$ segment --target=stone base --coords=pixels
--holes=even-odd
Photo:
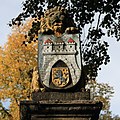
[[[51,92],[49,93],[45,93],[33,94],[34,98],[37,94],[38,95],[37,98],[32,101],[21,101],[20,104],[20,110],[21,120],[98,120],[100,111],[102,108],[102,104],[103,103],[90,100],[89,99],[85,100],[86,98],[89,98],[89,96],[88,96],[85,98],[84,99],[86,93],[86,95],[88,94],[86,92],[83,96],[79,96],[80,94],[80,93],[55,93]],[[61,97],[58,97],[58,94],[61,94]],[[47,96],[45,95],[50,94]],[[50,98],[50,99],[47,98],[51,97]],[[81,94],[82,95],[82,92]],[[53,96],[55,97],[52,97]]]
[[[83,101],[83,100],[78,101],[72,100],[74,101],[64,101],[60,102],[52,101],[42,101],[38,102],[28,101],[22,101],[20,105],[21,115],[21,120],[98,120],[100,111],[102,106],[103,105],[99,102],[91,101],[92,100],[87,100]]]

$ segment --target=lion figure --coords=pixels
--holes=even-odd
[[[57,6],[57,7],[52,8],[48,10],[44,13],[44,16],[41,16],[41,18],[40,23],[41,21],[39,33],[44,34],[53,34],[57,36],[58,37],[62,35],[63,33],[67,33],[69,34],[73,33],[73,34],[78,32],[78,29],[76,27],[74,22],[72,18],[71,19],[66,9],[62,8],[64,7]]]

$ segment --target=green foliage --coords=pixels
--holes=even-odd
[[[112,95],[113,97],[114,92],[113,87],[112,88],[109,84],[105,83],[97,83],[96,81],[92,80],[88,81],[88,84],[86,85],[86,89],[90,89],[91,93],[91,99],[93,99],[97,101],[101,101],[103,104],[102,112],[101,112],[100,116],[100,120],[112,120],[112,114],[110,110],[110,102]]]
[[[113,86],[112,88],[109,84],[105,83],[99,83],[95,82],[97,81],[92,80],[88,81],[88,82],[86,86],[86,89],[90,89],[91,91],[91,95],[92,99],[97,100],[103,102],[103,110],[109,110],[110,104],[110,100],[113,95],[114,91],[113,90]]]
[[[69,0],[27,0],[21,4],[23,4],[23,12],[19,14],[18,18],[13,18],[9,26],[14,25],[21,25],[22,21],[26,20],[29,17],[36,18],[40,19],[43,14],[45,10],[51,8],[55,6],[61,6],[65,7],[68,11],[72,19],[73,17],[76,24],[76,25],[79,29],[80,36],[81,36],[85,33],[83,32],[87,24],[87,31],[85,36],[82,40],[81,38],[82,44],[82,55],[84,62],[85,69],[87,70],[86,72],[89,77],[93,79],[97,76],[97,72],[100,68],[100,66],[104,64],[106,65],[110,60],[110,58],[107,52],[109,46],[107,42],[108,41],[102,40],[104,35],[113,36],[119,41],[120,39],[120,23],[119,25],[120,19],[120,4],[119,0]],[[40,26],[40,22],[36,19],[33,23],[32,27],[28,34],[29,38],[29,42],[30,44],[36,34],[38,34],[38,31]]]

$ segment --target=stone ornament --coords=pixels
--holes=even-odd
[[[77,27],[76,27],[74,22],[73,20],[68,13],[67,10],[62,7],[58,6],[57,6],[46,11],[42,17],[41,15],[41,23],[39,33],[39,40],[38,49],[39,47],[38,55],[39,79],[41,84],[46,88],[54,90],[59,90],[72,88],[74,86],[79,82],[81,75],[81,59],[80,44],[80,40]]]
[[[66,89],[70,88],[74,86],[79,82],[81,75],[81,58],[80,45],[79,34],[64,34],[60,37],[56,37],[55,35],[41,35],[39,41],[39,66],[40,80],[43,85],[48,88],[55,89]]]
[[[40,28],[39,33],[42,34],[53,34],[58,37],[59,37],[64,33],[70,33],[68,34],[76,33],[78,32],[78,28],[76,28],[75,24],[72,18],[71,19],[67,11],[67,10],[62,7],[58,6],[55,7],[50,9],[45,12],[43,16],[42,15],[40,21],[41,25],[40,23]]]

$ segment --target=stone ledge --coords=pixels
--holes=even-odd
[[[77,100],[90,100],[90,92],[88,91],[84,91],[86,92],[71,92],[73,93],[69,92],[36,92],[32,94],[32,99],[35,101],[52,100],[51,101],[53,100],[56,101],[60,101],[65,100],[63,101],[70,100],[68,101]]]
[[[73,100],[72,102],[68,101],[57,102],[57,103],[54,101],[41,101],[37,102],[31,101],[21,101],[20,106],[21,120],[50,120],[51,117],[51,120],[65,120],[63,119],[68,118],[70,120],[98,120],[99,115],[100,111],[102,108],[102,103],[100,102],[89,100],[81,100],[76,102],[76,99],[75,101]],[[77,119],[74,119],[75,118]]]

